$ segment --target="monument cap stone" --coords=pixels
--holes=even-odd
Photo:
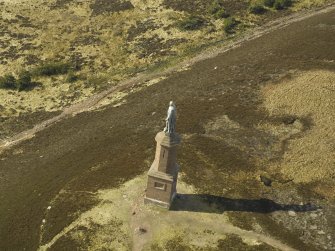
[[[180,144],[181,140],[180,136],[176,133],[171,133],[171,134],[163,132],[159,132],[156,136],[155,139],[158,143],[159,141],[161,145],[167,147],[172,147]]]

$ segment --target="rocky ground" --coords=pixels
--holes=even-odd
[[[335,250],[334,145],[334,102],[335,64],[334,35],[335,19],[333,10],[293,24],[242,44],[216,57],[207,59],[148,82],[144,86],[117,93],[110,97],[112,105],[105,105],[103,100],[100,108],[69,117],[39,132],[30,139],[5,150],[0,154],[0,249],[7,250],[114,250],[139,250],[252,250]],[[142,205],[145,175],[155,154],[154,136],[164,125],[163,119],[170,99],[176,100],[178,112],[178,131],[183,137],[178,159],[182,173],[178,197],[171,211],[164,211]]]

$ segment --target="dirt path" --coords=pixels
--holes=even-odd
[[[299,12],[286,17],[281,18],[247,32],[240,37],[231,41],[227,41],[227,44],[219,48],[212,48],[208,51],[206,51],[191,59],[189,59],[182,63],[158,73],[146,74],[147,73],[140,74],[132,79],[121,82],[118,86],[114,87],[95,95],[80,103],[70,106],[72,107],[67,108],[59,115],[34,126],[33,128],[22,132],[6,140],[0,142],[0,152],[25,140],[32,138],[37,132],[41,131],[59,121],[70,116],[74,116],[79,113],[89,110],[107,96],[119,91],[123,91],[128,89],[133,86],[140,84],[146,81],[166,75],[177,71],[185,67],[190,66],[200,61],[216,57],[220,54],[240,46],[246,42],[260,37],[264,35],[287,26],[290,24],[309,18],[313,16],[329,12],[335,9],[335,4],[330,4],[327,6],[319,9],[307,11],[304,13]]]

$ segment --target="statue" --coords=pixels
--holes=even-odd
[[[176,132],[176,108],[173,102],[171,101],[167,112],[166,123],[166,127],[156,135],[155,139],[157,143],[156,148],[155,158],[148,172],[147,188],[145,194],[144,202],[154,204],[168,209],[170,208],[177,193],[177,182],[179,169],[179,165],[177,163],[177,149],[181,140],[180,136]]]
[[[176,109],[175,105],[173,101],[170,101],[168,111],[167,110],[166,127],[164,128],[164,132],[167,134],[171,134],[175,133],[176,121]]]

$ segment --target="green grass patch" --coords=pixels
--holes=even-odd
[[[264,2],[263,2],[266,7],[268,7],[272,8],[274,6],[275,0],[264,0]]]
[[[266,10],[263,5],[259,4],[253,4],[249,6],[249,9],[250,13],[257,14],[255,15],[263,14],[267,11]]]
[[[27,71],[24,71],[20,73],[17,81],[17,87],[19,91],[29,90],[35,87],[36,85],[32,81],[31,73]]]
[[[72,83],[77,81],[79,77],[75,74],[73,70],[70,70],[68,73],[67,77],[66,78],[66,82]]]
[[[177,25],[180,30],[195,30],[199,29],[204,26],[206,22],[204,18],[197,16],[190,16],[179,22],[178,21],[178,25]]]
[[[12,89],[12,90],[17,88],[17,85],[15,77],[11,74],[6,74],[5,76],[1,77],[0,78],[0,88],[3,89]]]
[[[108,84],[108,80],[109,82],[110,78],[109,76],[105,74],[100,73],[98,74],[90,75],[84,82],[85,86],[88,87],[92,87],[96,90],[94,91],[100,91],[104,89]]]
[[[71,68],[71,64],[70,63],[58,62],[50,62],[39,66],[33,71],[34,75],[41,76],[47,76],[60,75],[68,73]]]
[[[214,0],[210,6],[209,6],[208,10],[209,14],[210,14],[216,19],[226,18],[230,16],[229,15],[225,9],[223,5],[223,1],[221,0]]]
[[[31,73],[28,71],[22,71],[18,76],[18,78],[16,78],[11,74],[7,74],[5,75],[6,76],[0,77],[0,88],[2,89],[6,89],[22,91],[27,91],[32,89],[38,85],[39,85],[39,83],[33,82],[32,79]]]
[[[285,9],[291,6],[292,6],[292,0],[275,0],[274,7],[276,10],[280,10]]]
[[[226,19],[225,18],[224,25],[224,30],[227,34],[231,34],[235,32],[235,29],[238,24],[238,22],[235,18],[231,17],[230,17]]]

